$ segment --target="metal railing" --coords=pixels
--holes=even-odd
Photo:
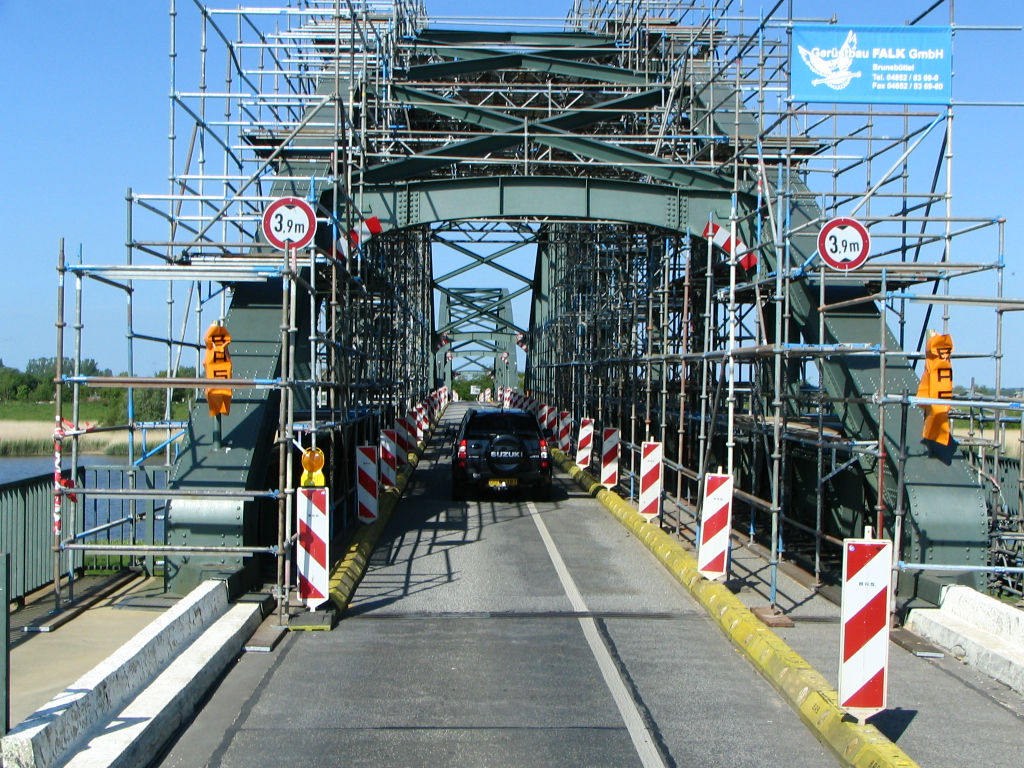
[[[8,596],[9,601],[20,601],[28,594],[52,582],[54,574],[52,517],[54,490],[54,477],[52,473],[26,479],[0,484],[0,551],[11,555],[11,577]],[[85,507],[65,497],[61,508],[65,520],[74,522],[76,529],[81,529]],[[80,568],[83,562],[81,553],[73,553],[62,564],[62,573]],[[80,485],[85,473],[80,469],[75,483]]]

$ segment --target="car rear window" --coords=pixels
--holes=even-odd
[[[469,437],[478,438],[499,434],[512,434],[524,437],[537,437],[539,433],[539,427],[536,419],[527,414],[518,414],[499,412],[492,413],[480,413],[472,416],[467,427],[467,433]]]

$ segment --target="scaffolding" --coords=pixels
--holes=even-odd
[[[1003,297],[1003,221],[953,215],[953,108],[806,104],[789,100],[790,29],[797,20],[781,3],[763,18],[731,0],[575,1],[565,19],[435,19],[415,0],[304,0],[279,7],[216,8],[171,0],[169,184],[164,194],[127,193],[127,251],[121,264],[69,264],[62,251],[58,359],[64,356],[64,275],[74,277],[74,372],[59,372],[58,423],[76,456],[82,388],[111,385],[127,389],[130,465],[163,458],[169,491],[149,479],[127,485],[123,495],[150,504],[150,521],[166,517],[168,531],[150,525],[148,551],[178,569],[188,558],[163,547],[194,548],[188,498],[200,494],[227,520],[243,508],[246,525],[228,527],[231,551],[209,562],[236,566],[255,553],[276,560],[279,597],[286,598],[297,445],[324,447],[343,532],[352,491],[352,450],[454,373],[440,336],[456,318],[487,318],[485,346],[465,353],[483,370],[497,370],[518,339],[527,352],[527,386],[537,397],[621,431],[629,456],[624,490],[635,492],[640,443],[652,437],[666,444],[666,520],[683,536],[693,536],[704,473],[720,465],[734,476],[748,544],[765,546],[775,567],[784,558],[799,561],[823,584],[834,578],[841,540],[870,526],[907,540],[908,563],[1020,566],[1024,523],[1019,470],[1006,456],[1007,430],[1020,424],[1021,405],[1002,388],[1003,337],[1024,302]],[[932,457],[915,448],[922,402],[915,394],[926,330],[957,331],[956,311],[991,313],[992,346],[980,334],[958,336],[954,359],[996,382],[994,396],[971,393],[951,402],[961,451],[948,459],[967,504],[985,522],[966,554],[924,543],[918,507]],[[81,305],[94,284],[126,302],[126,375],[109,381],[79,375],[84,326]],[[179,376],[191,359],[200,374],[209,322],[224,322],[234,337],[235,377],[225,383],[250,422],[215,424],[200,400],[209,379]],[[827,272],[806,248],[823,222],[838,215],[859,217],[878,246],[855,276]],[[295,255],[270,248],[259,230],[264,207],[282,195],[304,198],[317,210],[314,246]],[[434,271],[436,247],[463,251],[477,272],[503,273],[512,286],[477,283],[471,291],[450,281],[469,269]],[[162,350],[164,376],[138,375],[134,361],[140,344]],[[747,245],[728,256],[712,246],[704,228],[710,221]],[[171,418],[173,388],[197,388],[189,421]],[[166,393],[159,419],[136,411],[137,393],[153,388]],[[516,326],[507,301],[532,292],[530,327]],[[58,534],[63,550],[96,547],[82,531]],[[437,292],[461,304],[455,315],[435,324]],[[206,451],[203,462],[174,460],[181,439]],[[1020,577],[1001,573],[995,587],[1020,596]],[[124,539],[135,545],[142,513],[131,512]],[[536,251],[536,261],[523,270],[503,260]],[[155,325],[148,307],[162,302],[167,310]]]
[[[114,527],[116,544],[100,542],[97,530],[64,530],[55,518],[57,549],[127,554],[152,569],[160,557],[169,583],[191,566],[228,569],[262,556],[265,581],[277,583],[278,600],[286,600],[292,582],[290,552],[294,542],[292,520],[299,450],[310,446],[324,449],[340,541],[354,528],[354,449],[359,444],[377,444],[378,432],[434,388],[431,351],[433,323],[430,238],[425,228],[411,229],[378,242],[356,245],[354,233],[363,221],[352,175],[367,161],[365,127],[386,117],[364,110],[367,94],[381,90],[389,69],[400,65],[393,46],[422,22],[423,6],[412,2],[341,2],[310,0],[282,7],[219,8],[170,0],[169,187],[162,195],[128,190],[124,263],[75,263],[60,252],[58,361],[73,344],[74,371],[58,371],[58,461],[66,439],[76,466],[79,436],[97,429],[80,422],[79,405],[86,388],[113,387],[126,390],[126,422],[101,428],[127,432],[129,477],[123,488],[76,488],[83,499],[122,497],[132,506],[124,517],[104,526],[106,538]],[[80,376],[81,353],[88,340],[82,306],[112,302],[111,292],[126,303],[126,356],[122,376]],[[305,199],[316,209],[317,231],[311,247],[297,251],[274,250],[260,231],[263,209],[282,195]],[[208,416],[203,392],[215,382],[204,373],[205,333],[211,322],[228,326],[233,374],[214,383],[233,392],[233,415]],[[246,522],[203,537],[196,504],[227,514],[243,509]],[[172,393],[192,388],[192,412],[186,421],[173,412]],[[160,349],[165,368],[159,375],[137,371],[136,359],[153,356]],[[163,394],[159,416],[141,411],[140,395],[151,389]],[[65,274],[73,277],[74,313],[64,310]],[[166,304],[162,321],[151,309]],[[70,319],[74,337],[64,337]],[[57,486],[55,498],[69,493]]]
[[[995,395],[966,394],[949,403],[960,452],[942,459],[970,465],[970,481],[987,495],[987,530],[972,534],[986,552],[962,545],[929,552],[927,559],[986,571],[993,590],[1021,597],[1020,463],[1006,459],[1008,426],[1019,428],[1021,402],[1001,382],[1006,323],[1024,303],[1003,296],[1004,221],[956,216],[953,209],[953,107],[806,104],[789,100],[790,29],[796,23],[835,23],[835,19],[794,18],[790,5],[759,18],[731,2],[594,2],[578,2],[568,20],[569,29],[614,36],[618,66],[667,85],[665,104],[617,123],[615,142],[650,154],[647,168],[610,164],[607,170],[637,181],[652,169],[671,182],[658,163],[685,165],[730,181],[732,199],[718,224],[750,249],[725,255],[710,246],[707,232],[661,232],[593,222],[565,223],[548,233],[557,253],[540,258],[552,296],[549,304],[536,303],[528,385],[542,398],[620,430],[628,455],[623,489],[636,497],[641,441],[663,441],[666,455],[666,518],[682,534],[694,539],[704,474],[720,466],[737,479],[735,527],[746,529],[746,544],[765,547],[774,567],[784,558],[798,561],[821,584],[837,580],[843,537],[859,536],[869,526],[901,541],[911,562],[922,550],[908,537],[908,460],[919,440],[919,407],[930,402],[914,396],[927,330],[972,332],[957,336],[953,360],[995,384]],[[875,244],[870,261],[853,276],[828,270],[819,260],[798,258],[798,241],[835,216],[856,216],[869,228]],[[929,23],[956,26],[951,10],[931,5]],[[971,309],[995,314],[980,323],[955,322]],[[743,270],[738,262],[754,254],[757,269]],[[736,205],[743,194],[755,198],[754,205]]]

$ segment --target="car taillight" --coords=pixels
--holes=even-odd
[[[460,441],[457,452],[457,461],[460,466],[465,466],[468,458],[468,444],[466,439]]]
[[[549,464],[549,457],[547,441],[544,439],[540,439],[539,444],[541,467],[543,468],[547,468]]]

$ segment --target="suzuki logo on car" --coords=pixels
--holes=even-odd
[[[521,458],[523,453],[516,451],[504,451],[500,450],[498,451],[492,451],[492,456],[496,458]]]

